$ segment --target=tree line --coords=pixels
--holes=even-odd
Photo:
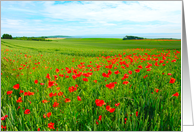
[[[46,37],[24,37],[26,36],[20,37],[12,37],[12,35],[7,34],[3,34],[1,38],[2,39],[10,39],[23,40],[27,40],[40,41],[50,41],[52,40],[47,40],[44,38],[48,38]]]

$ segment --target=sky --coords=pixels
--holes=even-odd
[[[182,1],[1,1],[1,36],[5,33],[11,34],[13,37],[18,36],[38,36],[61,35],[73,36],[80,35],[120,34],[137,33],[181,33],[181,17]]]

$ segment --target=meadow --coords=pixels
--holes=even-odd
[[[129,40],[102,38],[69,38],[60,40],[44,41],[10,40],[6,39],[1,39],[1,130],[6,131],[102,131],[181,131],[181,41],[145,40]]]

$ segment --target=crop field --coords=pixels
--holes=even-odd
[[[181,131],[181,41],[143,40],[130,40],[99,38],[84,38],[80,39],[76,38],[72,39],[60,39],[49,41],[34,41],[1,39],[1,130],[4,131]]]

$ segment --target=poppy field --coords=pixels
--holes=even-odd
[[[55,40],[46,42],[36,41],[14,40],[1,40],[1,130],[4,131],[181,131],[181,41],[143,40],[136,41],[136,40],[109,39],[97,38],[77,39],[73,39]]]

